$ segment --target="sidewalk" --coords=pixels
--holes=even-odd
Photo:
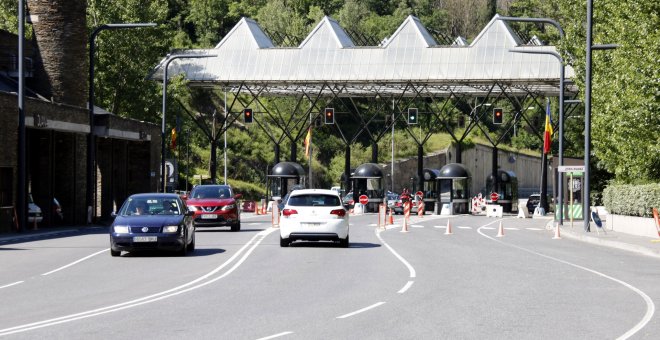
[[[569,224],[564,223],[563,227],[560,228],[560,237],[573,239],[589,243],[618,249],[637,253],[653,257],[660,258],[660,238],[653,238],[635,235],[604,229],[597,228],[594,223],[591,223],[590,232],[583,231],[583,225],[580,220],[579,225],[575,225],[571,228]],[[554,230],[554,221],[550,220],[547,224],[545,228]]]
[[[106,233],[108,227],[100,225],[88,225],[84,226],[74,226],[52,227],[33,230],[32,229],[21,232],[13,232],[0,234],[0,245],[5,244],[25,242],[39,239],[43,239],[73,235],[99,233]]]

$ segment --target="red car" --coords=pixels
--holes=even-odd
[[[234,194],[232,188],[228,185],[197,185],[191,192],[186,201],[189,210],[194,211],[194,223],[195,227],[207,227],[230,226],[232,231],[240,231],[240,211],[237,200],[243,195],[239,194]]]

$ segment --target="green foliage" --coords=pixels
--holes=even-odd
[[[604,205],[609,212],[613,214],[635,216],[648,217],[652,217],[652,208],[660,208],[660,184],[654,183],[655,184],[637,185],[612,185],[607,187],[603,192],[603,201]]]

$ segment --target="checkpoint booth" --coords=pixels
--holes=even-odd
[[[299,163],[293,162],[279,162],[271,169],[271,173],[268,177],[267,194],[269,201],[278,201],[283,197],[296,185],[304,185],[306,177],[304,169]]]
[[[436,169],[424,168],[423,173],[424,182],[423,191],[424,196],[423,197],[425,211],[430,211],[435,214],[439,214],[439,193],[440,183],[436,180],[440,174],[440,170]]]
[[[486,204],[492,204],[501,205],[503,212],[512,212],[514,205],[517,207],[518,197],[518,184],[516,175],[513,171],[497,170],[497,184],[491,173],[487,178],[486,183]],[[498,187],[494,187],[496,183]],[[498,195],[493,195],[494,192]]]
[[[441,168],[435,180],[437,186],[438,194],[437,200],[439,209],[447,209],[450,214],[464,214],[469,213],[470,205],[470,192],[469,192],[471,177],[467,169],[463,164],[457,163],[449,163]]]
[[[356,168],[351,178],[352,182],[354,201],[357,202],[359,196],[364,195],[368,197],[369,204],[368,202],[366,209],[367,212],[377,212],[379,204],[382,204],[385,196],[385,185],[382,171],[379,165],[374,163],[364,163]]]

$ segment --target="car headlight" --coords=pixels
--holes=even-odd
[[[163,229],[163,233],[176,233],[178,230],[178,226],[176,225],[172,225],[168,226],[164,226]]]
[[[188,209],[188,210],[194,212],[198,210],[198,208],[194,206],[190,206],[189,204]]]
[[[129,233],[129,227],[127,226],[114,226],[114,232],[120,234],[125,234]]]
[[[235,208],[235,204],[230,204],[225,206],[220,209],[224,211],[228,210],[231,210]]]

